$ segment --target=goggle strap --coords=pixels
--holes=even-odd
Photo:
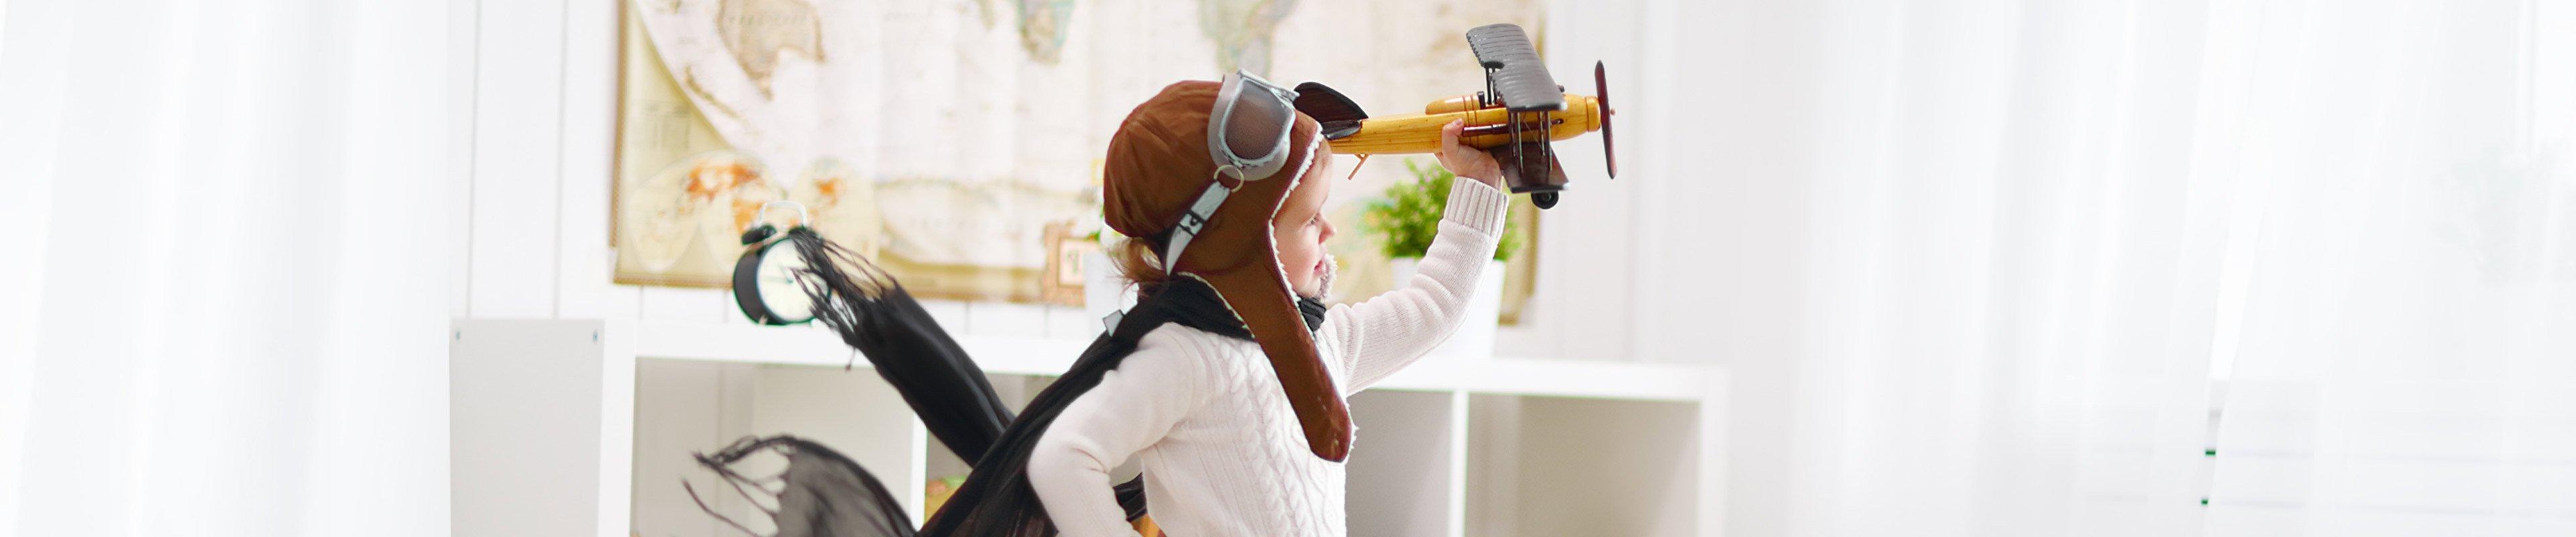
[[[1215,212],[1232,191],[1221,181],[1212,181],[1181,217],[1180,222],[1174,225],[1170,242],[1161,261],[1165,272],[1171,273],[1191,240],[1204,229]]]

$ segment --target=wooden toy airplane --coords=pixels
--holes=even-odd
[[[1319,121],[1334,153],[1363,155],[1437,152],[1443,127],[1454,119],[1466,122],[1461,144],[1486,150],[1496,158],[1513,193],[1532,193],[1532,203],[1541,208],[1553,207],[1568,180],[1550,144],[1598,130],[1602,134],[1608,175],[1615,177],[1610,120],[1615,111],[1609,106],[1605,70],[1597,61],[1594,69],[1597,97],[1566,93],[1550,76],[1522,28],[1511,24],[1494,24],[1472,29],[1465,35],[1486,76],[1486,91],[1430,102],[1422,115],[1370,118],[1348,97],[1314,81],[1298,85],[1296,108]]]

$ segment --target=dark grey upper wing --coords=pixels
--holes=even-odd
[[[1519,26],[1511,24],[1494,24],[1474,28],[1466,34],[1471,49],[1488,73],[1490,86],[1508,110],[1516,111],[1561,110],[1566,106],[1559,86],[1546,70],[1531,41]]]

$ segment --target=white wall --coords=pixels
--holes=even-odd
[[[1814,3],[1713,0],[1654,2],[1650,33],[1661,32],[1644,84],[1660,89],[1653,119],[1666,128],[1622,131],[1638,153],[1652,152],[1656,192],[1639,197],[1639,243],[1658,245],[1635,253],[1637,300],[1633,336],[1639,356],[1652,360],[1704,363],[1725,367],[1730,379],[1724,433],[1726,535],[1777,535],[1786,533],[1792,404],[1795,399],[1794,357],[1799,356],[1806,252],[1802,227],[1783,223],[1806,222],[1812,162],[1802,157],[1812,152],[1817,105],[1814,61],[1822,44],[1814,30],[1818,7]]]

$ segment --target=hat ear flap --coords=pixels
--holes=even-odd
[[[1244,322],[1267,357],[1300,424],[1312,452],[1323,459],[1338,462],[1346,460],[1353,436],[1347,407],[1297,307],[1284,273],[1273,264],[1269,270],[1233,270],[1211,275],[1200,275],[1214,288],[1238,318]],[[1275,251],[1267,257],[1276,259]]]

